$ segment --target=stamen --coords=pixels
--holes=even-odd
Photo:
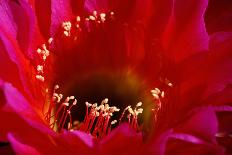
[[[42,75],[36,75],[36,79],[42,81],[43,83],[45,79],[44,78]]]

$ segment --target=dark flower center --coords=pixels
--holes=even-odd
[[[85,112],[85,102],[96,103],[101,103],[103,99],[108,98],[110,102],[108,102],[110,106],[115,106],[120,109],[120,112],[114,113],[111,119],[114,120],[118,120],[123,110],[130,105],[133,109],[137,103],[142,102],[144,111],[142,117],[139,114],[138,120],[140,124],[147,119],[149,119],[144,117],[149,117],[150,111],[154,105],[152,96],[149,90],[146,89],[141,80],[138,79],[130,73],[116,73],[112,71],[108,73],[94,73],[86,74],[75,77],[64,85],[64,96],[72,95],[76,97],[79,104],[72,109],[72,114],[73,120],[77,120],[82,121],[84,120]],[[123,118],[124,120],[127,118]]]

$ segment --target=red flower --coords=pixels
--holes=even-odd
[[[232,127],[228,122],[231,118],[231,73],[231,64],[232,34],[227,32],[219,32],[209,36],[206,30],[204,19],[204,14],[208,5],[208,0],[192,1],[177,0],[171,1],[141,1],[122,1],[88,0],[84,1],[62,0],[41,1],[7,0],[0,4],[1,23],[0,27],[1,49],[0,94],[0,141],[9,142],[14,151],[18,154],[176,154],[217,154],[230,153],[231,135]],[[89,100],[93,102],[103,100],[100,106],[84,102]],[[111,130],[116,122],[112,119],[117,119],[119,126]],[[117,115],[118,109],[114,105],[121,108],[120,114]],[[127,104],[136,104],[133,109]],[[83,123],[75,122],[76,118]],[[141,112],[143,117],[138,116]],[[114,113],[117,117],[113,118]]]

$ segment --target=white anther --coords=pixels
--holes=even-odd
[[[37,50],[38,55],[39,54],[43,53],[42,52],[42,51],[39,47]]]
[[[107,104],[109,100],[107,99],[109,98],[105,98],[103,102],[106,104]]]
[[[121,109],[117,108],[113,111],[117,112],[120,111],[120,110]]]
[[[132,108],[128,108],[129,113],[133,115],[134,115],[134,110],[133,112]]]
[[[67,38],[69,36],[69,32],[65,31],[63,33]]]
[[[57,102],[59,103],[60,102],[62,98],[61,99],[58,95],[57,98]]]
[[[95,20],[96,18],[94,16],[90,15],[89,18],[91,20]]]
[[[72,112],[69,110],[67,110],[67,113],[70,114]]]
[[[99,108],[100,110],[104,110],[104,105],[100,105]]]
[[[164,98],[165,94],[163,90],[161,93],[161,97]]]
[[[97,103],[95,103],[91,106],[94,108],[98,107],[97,106]]]
[[[37,68],[38,73],[39,72],[43,72],[43,66],[42,65],[38,65]]]
[[[75,99],[75,96],[69,96],[70,101],[71,100]]]
[[[57,89],[59,89],[59,85],[55,85],[54,87],[55,91]]]
[[[131,105],[128,106],[124,109],[127,110],[132,107],[131,106]]]
[[[108,110],[109,108],[109,104],[105,104],[104,108],[106,109],[104,110]]]
[[[42,44],[42,48],[45,50],[47,50],[46,45],[44,44]]]
[[[42,57],[44,61],[45,61],[47,57],[44,55],[42,56],[44,57]]]
[[[114,14],[115,13],[111,11],[110,14],[111,15],[113,16]]]
[[[48,40],[48,44],[51,44],[53,42],[53,38],[49,38]]]
[[[111,120],[111,125],[113,125],[117,123],[117,120],[113,120],[112,122]]]
[[[61,95],[60,93],[59,96],[62,100],[63,96],[62,93]]]
[[[154,98],[158,100],[159,98],[160,97],[156,94],[152,94]]]
[[[107,19],[105,19],[106,15],[105,13],[101,13],[100,16],[101,21],[103,22]]]
[[[68,97],[66,97],[65,102],[69,102],[70,98]]]
[[[73,105],[76,105],[77,104],[77,100],[75,99],[73,103]]]
[[[49,50],[45,49],[47,50],[44,50],[44,54],[47,58],[49,55]]]
[[[168,84],[169,87],[172,87],[173,85],[170,81]]]
[[[151,90],[152,95],[153,94],[155,94],[159,95],[161,91],[157,88],[153,89],[155,90]]]
[[[138,107],[142,106],[142,102],[138,102],[140,103],[137,103],[136,107]]]
[[[77,16],[76,19],[77,22],[80,22],[81,20],[80,16]]]
[[[63,105],[68,106],[69,106],[69,103],[68,102],[64,102]]]
[[[42,81],[43,83],[45,79],[44,78],[42,75],[36,75],[36,79]]]
[[[136,113],[137,111],[137,115],[143,112],[143,110],[144,109],[140,108],[138,109],[137,109]]]
[[[97,11],[93,11],[93,14],[96,18],[97,14]]]
[[[106,14],[105,13],[101,13],[100,16],[101,18],[105,18],[106,16]]]

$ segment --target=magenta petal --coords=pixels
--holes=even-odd
[[[94,143],[94,141],[93,137],[89,134],[76,130],[77,131],[70,132],[73,134],[83,141],[87,146],[92,147],[93,147]]]
[[[21,52],[19,47],[17,43],[12,36],[8,33],[3,30],[5,29],[1,29],[0,37],[2,45],[3,46],[5,51],[1,51],[3,52],[7,52],[3,54],[7,54],[11,61],[16,64],[20,78],[19,80],[18,78],[18,83],[21,83],[24,89],[24,91],[31,95],[32,91],[31,92],[29,86],[28,86],[32,79],[28,79],[32,77],[31,76],[33,70],[28,61]],[[14,81],[13,83],[15,83]]]
[[[218,124],[216,115],[212,107],[206,107],[208,108],[197,109],[194,115],[189,118],[184,124],[184,122],[177,127],[176,130],[177,132],[181,132],[191,134],[207,141],[215,143],[215,136],[218,130]]]
[[[212,144],[208,143],[208,144],[199,143],[199,141],[198,139],[196,144],[196,139],[194,137],[194,141],[191,136],[191,139],[189,136],[188,139],[185,135],[185,137],[179,135],[179,136],[176,135],[176,138],[178,137],[179,138],[181,137],[181,139],[177,139],[171,138],[169,140],[166,146],[165,155],[197,155],[209,155],[223,155],[225,154],[225,150],[223,148],[216,144]],[[191,142],[195,141],[194,143]]]
[[[52,134],[54,132],[48,128],[43,121],[41,117],[43,116],[39,116],[35,110],[28,102],[20,92],[11,85],[7,83],[3,85],[3,89],[5,96],[7,106],[9,106],[9,108],[15,112],[29,124],[35,128],[37,128],[41,130],[42,131]]]
[[[8,138],[11,144],[11,145],[16,153],[18,154],[16,155],[43,155],[40,153],[34,148],[28,145],[22,143],[17,140],[12,134],[8,134]]]
[[[73,131],[69,132],[64,131],[57,140],[58,143],[62,146],[62,145],[69,150],[70,150],[70,154],[72,152],[74,154],[93,154],[95,153],[93,152],[97,150],[94,150],[94,143],[95,142],[93,137],[89,134],[79,131]]]
[[[208,87],[204,95],[205,97],[209,97],[209,96],[220,92],[226,89],[229,90],[231,89],[230,86],[232,83],[232,75],[231,71],[232,67],[232,55],[231,51],[232,47],[232,33],[230,32],[221,32],[217,33],[213,34],[215,35],[210,36],[210,49],[212,53],[210,58],[211,64],[208,65],[211,66],[210,72],[208,73],[209,77],[207,81],[208,85]]]
[[[163,155],[164,155],[166,147],[166,144],[169,138],[173,131],[171,128],[170,130],[168,130],[164,132],[157,137],[152,139],[151,142],[149,149],[148,151],[147,149],[148,154]]]
[[[36,24],[35,17],[30,5],[27,3],[23,1],[15,2],[17,1],[3,1],[0,6],[1,10],[0,14],[1,16],[1,25],[4,30],[8,33],[16,40],[19,45],[20,48],[27,57],[32,57],[32,51],[34,51],[37,44],[41,42],[41,37]]]
[[[0,22],[1,20],[1,29],[5,29],[5,31],[6,31],[14,38],[18,37],[17,36],[17,27],[13,17],[13,15],[11,11],[10,5],[9,5],[8,1],[3,1],[2,3],[1,1],[0,8],[1,11],[0,12],[1,17]],[[11,3],[13,3],[12,1]]]
[[[173,60],[175,61],[179,61],[184,59],[196,53],[197,52],[208,50],[208,36],[205,28],[204,21],[204,13],[206,9],[208,1],[209,0],[202,0],[198,1],[192,0],[187,1],[183,0],[178,0],[174,2],[173,7],[172,14],[169,20],[169,22],[166,28],[166,32],[164,33],[163,42],[164,47],[167,55],[168,56]]]
[[[181,140],[192,143],[197,144],[207,144],[205,141],[194,136],[186,134],[181,134],[177,133],[179,134],[174,133],[169,137]]]
[[[51,23],[50,34],[53,36],[57,31],[57,30],[62,23],[63,22],[71,20],[72,16],[73,18],[72,11],[70,0],[51,0]]]
[[[100,13],[105,12],[105,13],[111,10],[109,10],[108,1],[106,0],[85,0],[84,6],[87,11],[91,14],[94,12],[92,11],[96,11]]]
[[[111,133],[101,140],[99,145],[100,153],[101,154],[107,155],[110,154],[119,154],[123,155],[132,154],[137,154],[141,153],[142,145],[142,135],[137,133],[127,124],[123,124],[118,127],[119,128],[114,129]],[[116,151],[111,151],[114,150]]]

